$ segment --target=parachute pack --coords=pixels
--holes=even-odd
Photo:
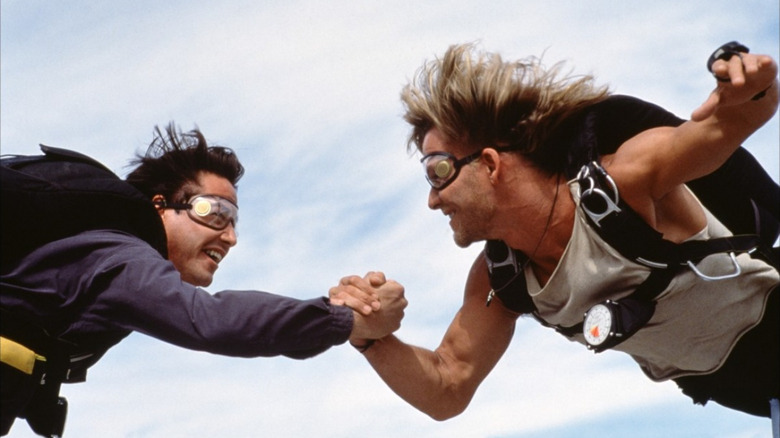
[[[16,156],[4,156],[0,161],[0,192],[2,243],[0,250],[2,254],[2,273],[12,269],[21,258],[42,245],[89,230],[117,230],[132,234],[146,241],[167,259],[167,243],[163,224],[151,201],[143,194],[94,159],[73,151],[40,145],[44,155]],[[45,333],[39,336],[34,333],[45,329],[33,330],[22,315],[8,314],[3,316],[2,335],[13,334],[15,340],[43,353],[52,354],[52,350],[73,350],[55,338],[50,343],[58,348],[50,348],[47,339],[52,337]],[[77,347],[90,348],[86,345]]]
[[[44,155],[24,156],[4,156],[0,161],[0,197],[2,241],[2,271],[12,269],[21,258],[42,245],[89,230],[110,229],[122,231],[138,236],[167,258],[166,236],[161,220],[150,200],[97,161],[76,152],[40,145]],[[67,410],[67,401],[58,395],[62,381],[82,381],[87,368],[79,372],[71,372],[77,362],[89,359],[93,354],[83,354],[91,346],[73,344],[50,335],[44,328],[20,315],[1,308],[0,336],[3,371],[21,373],[26,377],[17,386],[13,400],[27,400],[23,403],[2,405],[13,411],[3,412],[4,428],[7,415],[24,417],[36,433],[45,436],[62,436]]]

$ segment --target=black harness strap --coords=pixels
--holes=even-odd
[[[535,306],[528,292],[522,265],[527,261],[527,257],[519,251],[515,251],[502,241],[492,240],[485,243],[485,257],[488,267],[490,283],[492,289],[489,294],[487,304],[489,305],[493,295],[499,297],[505,307],[515,312],[522,314],[532,313],[536,310]]]
[[[547,145],[565,158],[564,162],[555,161],[550,169],[563,169],[566,178],[590,177],[593,181],[580,181],[580,188],[586,193],[579,204],[588,215],[589,224],[597,231],[600,237],[626,258],[651,268],[650,275],[631,295],[620,300],[622,310],[639,315],[638,320],[649,319],[653,314],[645,310],[634,312],[634,303],[642,303],[641,307],[654,309],[654,300],[668,285],[672,278],[684,269],[691,269],[705,281],[739,275],[735,254],[749,253],[768,262],[777,269],[780,258],[780,248],[773,247],[780,232],[780,188],[748,152],[740,147],[717,171],[687,184],[701,201],[735,236],[704,241],[687,241],[679,244],[666,240],[619,198],[616,186],[598,163],[600,155],[614,153],[625,141],[640,132],[656,126],[678,126],[684,121],[654,105],[625,96],[613,96],[600,103],[592,106],[579,115]],[[508,309],[523,314],[530,313],[539,319],[534,302],[528,293],[523,269],[528,257],[499,241],[487,241],[484,253],[489,269],[491,289],[487,301],[496,295]],[[707,256],[719,253],[731,255],[735,268],[724,275],[714,276],[699,271],[696,265]],[[572,327],[556,328],[570,336],[582,331],[582,323]],[[546,326],[552,326],[544,321],[539,321]]]
[[[762,245],[758,235],[742,235],[704,240],[697,240],[675,243],[667,240],[649,225],[627,204],[619,196],[616,186],[604,169],[595,161],[584,165],[578,177],[580,188],[580,205],[593,229],[598,233],[601,238],[612,246],[628,259],[652,268],[665,268],[676,265],[687,265],[698,262],[710,255],[721,253],[741,253],[754,251]]]
[[[681,269],[677,267],[671,267],[667,269],[655,269],[651,271],[649,276],[641,283],[633,293],[625,298],[619,300],[623,305],[625,312],[630,313],[623,320],[630,323],[623,328],[626,333],[633,334],[643,326],[651,319],[655,309],[654,300],[668,285],[674,277]],[[534,314],[535,317],[539,322],[548,327],[553,328],[558,332],[570,338],[577,334],[581,334],[583,329],[583,322],[567,327],[549,324],[541,318]]]
[[[628,259],[651,268],[650,275],[628,296],[615,301],[621,303],[625,335],[620,341],[627,339],[648,322],[656,309],[654,300],[668,285],[686,265],[704,280],[716,280],[739,275],[740,269],[733,254],[755,251],[762,244],[758,235],[744,235],[682,242],[678,244],[664,239],[662,235],[651,227],[619,197],[617,187],[606,172],[597,162],[593,161],[584,166],[577,177],[580,188],[580,204],[590,225],[600,237]],[[722,253],[731,253],[736,271],[713,278],[697,270],[695,264],[708,256]],[[568,327],[557,326],[542,322],[568,337],[582,332],[583,323]]]
[[[680,271],[688,267],[705,280],[716,280],[740,274],[739,266],[734,259],[735,271],[714,278],[698,271],[696,264],[710,255],[726,253],[734,254],[752,252],[763,247],[759,235],[741,235],[676,243],[664,239],[662,235],[650,226],[629,206],[620,198],[616,186],[607,173],[597,162],[593,161],[584,166],[577,177],[580,188],[580,204],[590,225],[602,239],[628,259],[652,269],[649,275],[633,293],[619,300],[625,323],[624,330],[627,335],[621,341],[626,339],[647,323],[653,315],[655,307],[654,300]],[[523,254],[510,248],[502,241],[488,241],[485,248],[492,290],[491,294],[498,296],[507,308],[520,313],[530,313],[545,326],[553,328],[568,338],[582,332],[583,323],[567,327],[550,324],[537,315],[534,303],[528,293],[522,266],[528,260]]]

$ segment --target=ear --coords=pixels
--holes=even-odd
[[[487,167],[489,175],[490,181],[493,183],[497,182],[499,173],[501,171],[502,165],[500,158],[500,154],[495,149],[491,148],[484,149],[480,158],[483,163]]]
[[[164,207],[166,203],[164,196],[160,194],[157,194],[152,198],[152,202],[158,213],[162,218],[164,211]]]

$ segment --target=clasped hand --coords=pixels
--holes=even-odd
[[[348,276],[341,279],[338,285],[329,289],[329,297],[332,305],[344,305],[352,308],[355,313],[354,325],[350,340],[353,344],[363,344],[367,340],[380,339],[394,332],[400,327],[407,301],[404,296],[404,287],[393,280],[387,280],[382,272],[369,272],[364,277],[354,276]]]

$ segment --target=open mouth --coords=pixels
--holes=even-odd
[[[215,250],[204,250],[205,254],[215,261],[215,263],[219,264],[224,257],[225,256],[221,253]]]

